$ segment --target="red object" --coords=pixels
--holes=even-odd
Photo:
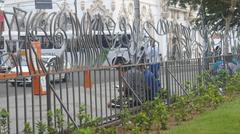
[[[38,76],[34,76],[33,79],[33,89],[34,95],[46,95],[46,89],[43,89],[43,88],[40,81],[40,75]],[[41,50],[41,43],[38,41],[33,41],[32,44],[37,54],[37,58],[40,58],[42,53]],[[34,72],[34,64],[33,66],[32,62],[30,62],[30,71]]]
[[[4,29],[3,30],[4,24],[4,16],[3,11],[0,10],[0,31],[1,33]]]
[[[0,23],[4,22],[4,16],[3,11],[0,11]]]
[[[91,75],[90,70],[86,70],[85,72],[84,70],[84,87],[87,88],[92,88]]]

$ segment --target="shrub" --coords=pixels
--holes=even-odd
[[[240,91],[240,81],[239,83],[240,79],[240,74],[238,71],[238,73],[234,75],[230,78],[227,80],[226,85],[225,94],[231,98],[237,95],[239,95]]]
[[[57,129],[56,127],[57,131],[57,132],[61,132],[62,129],[64,124],[64,120],[63,115],[60,109],[56,109],[55,111],[55,115],[54,116],[56,120],[56,125]]]
[[[85,113],[85,108],[82,104],[82,106],[80,106],[79,112],[77,117],[78,117],[79,122],[79,126],[82,128],[88,128],[97,126],[98,124],[101,120],[101,118],[98,118],[92,119],[89,114]]]
[[[153,123],[157,123],[158,128],[165,129],[167,129],[167,125],[169,116],[169,113],[167,105],[165,104],[164,103],[161,97],[157,96],[159,97],[154,97],[156,98],[152,101],[149,101],[144,103],[143,108],[144,113],[146,113],[146,118],[148,119],[145,119],[145,129],[148,131],[153,124]],[[138,115],[141,117],[144,119],[143,116]],[[138,116],[136,117],[140,118]],[[144,115],[143,113],[142,115]]]
[[[34,134],[29,122],[27,122],[26,124],[25,122],[24,131],[23,129],[24,134]]]
[[[45,130],[46,132],[47,126],[44,122],[40,121],[38,121],[36,125],[36,126],[38,129],[38,134],[44,134]]]
[[[149,118],[145,112],[141,112],[137,114],[134,119],[134,125],[137,126],[133,129],[135,132],[141,130],[139,131],[144,131],[146,129],[147,131],[150,130],[151,125],[152,123],[151,124],[151,119]]]
[[[87,128],[82,128],[76,129],[70,134],[95,134],[95,129],[90,127],[85,127]]]
[[[186,109],[188,101],[187,103],[187,97],[185,96],[177,96],[176,98],[176,102],[172,104],[172,109],[173,109],[172,113],[178,125],[181,121],[183,121],[187,120],[188,110]]]
[[[54,128],[53,123],[53,113],[50,111],[48,111],[47,115],[48,113],[48,119],[49,123],[47,127],[47,130],[49,134],[54,134],[58,132],[57,129]]]
[[[0,132],[1,134],[5,134],[8,133],[8,118],[9,114],[5,109],[1,109],[0,112]]]
[[[156,97],[153,103],[154,103],[154,121],[159,122],[161,126],[161,129],[165,129],[163,130],[167,129],[167,126],[169,114],[167,106],[166,106],[160,97]]]
[[[115,128],[113,127],[109,127],[111,128],[101,128],[97,129],[97,133],[102,134],[116,134],[117,133]]]
[[[124,107],[120,114],[119,115],[121,122],[122,126],[128,128],[131,123],[130,120],[131,115],[130,112],[127,107]]]

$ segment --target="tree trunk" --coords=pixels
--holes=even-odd
[[[206,1],[204,0],[202,0],[201,6],[201,10],[202,24],[203,35],[204,45],[203,43],[204,47],[203,53],[204,63],[204,68],[207,70],[209,67],[209,62],[207,57],[209,56],[209,50],[208,35],[207,25],[206,14]]]
[[[229,10],[230,11],[229,15],[225,18],[225,25],[224,38],[223,36],[224,41],[223,41],[224,43],[223,46],[224,44],[223,48],[224,46],[223,50],[223,54],[225,55],[229,53],[229,47],[228,38],[230,29],[230,25],[233,18],[234,11],[237,4],[237,1],[235,0],[231,0],[231,6]]]
[[[138,0],[134,0],[134,8],[135,8],[134,12],[135,10],[134,15],[134,26],[136,31],[135,31],[136,33],[135,34],[134,49],[135,51],[136,49],[134,56],[134,63],[138,62],[137,61],[137,56],[138,50],[137,52],[137,47],[139,43],[140,31],[140,1]]]
[[[223,40],[224,40],[223,43],[224,41],[223,48],[223,55],[227,55],[229,52],[229,48],[228,37],[230,29],[230,24],[232,17],[233,16],[227,16],[229,17],[225,18],[226,23],[225,24],[225,28]]]

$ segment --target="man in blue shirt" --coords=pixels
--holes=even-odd
[[[130,98],[132,98],[131,101],[128,101],[128,105],[133,106],[139,105],[144,102],[148,100],[153,100],[156,96],[160,89],[160,82],[150,70],[151,69],[145,68],[142,64],[141,66],[135,67],[128,70],[123,74],[123,79],[125,79],[127,83],[124,83],[123,81],[123,90],[124,94],[123,97]],[[109,105],[109,106],[114,107],[120,107],[121,101],[119,98],[117,99],[113,99]]]
[[[146,95],[146,99],[149,100],[153,100],[154,98],[155,97],[156,97],[158,92],[159,92],[161,87],[160,82],[155,76],[153,72],[152,72],[148,69],[147,68],[144,72],[144,79],[147,86],[147,90],[148,88]]]

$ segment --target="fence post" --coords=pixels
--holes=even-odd
[[[198,58],[198,62],[197,60],[198,64],[198,72],[200,76],[202,69],[201,61],[201,58]]]
[[[166,84],[166,88],[168,92],[167,97],[167,102],[169,106],[171,102],[170,101],[171,92],[170,87],[170,80],[168,66],[168,61],[166,61],[165,64],[165,70]]]
[[[197,79],[197,83],[199,85],[199,84],[203,84],[202,82],[203,82],[203,80],[204,79],[203,76],[201,75],[202,74],[202,63],[201,63],[201,58],[199,58],[197,59],[197,66],[198,66],[198,76],[199,76],[199,79]],[[199,89],[197,88],[197,94],[200,95],[200,92]],[[199,80],[200,79],[200,80]],[[200,82],[201,82],[201,83]]]
[[[120,104],[120,111],[124,110],[123,109],[123,94],[122,93],[123,89],[122,84],[123,86],[122,81],[122,67],[120,66],[116,68],[118,69],[118,70],[119,84],[119,90]]]
[[[51,111],[51,95],[50,84],[49,86],[50,82],[49,74],[47,74],[46,77],[46,84],[47,98],[47,112]],[[47,121],[49,127],[51,125],[51,121],[47,115]]]

